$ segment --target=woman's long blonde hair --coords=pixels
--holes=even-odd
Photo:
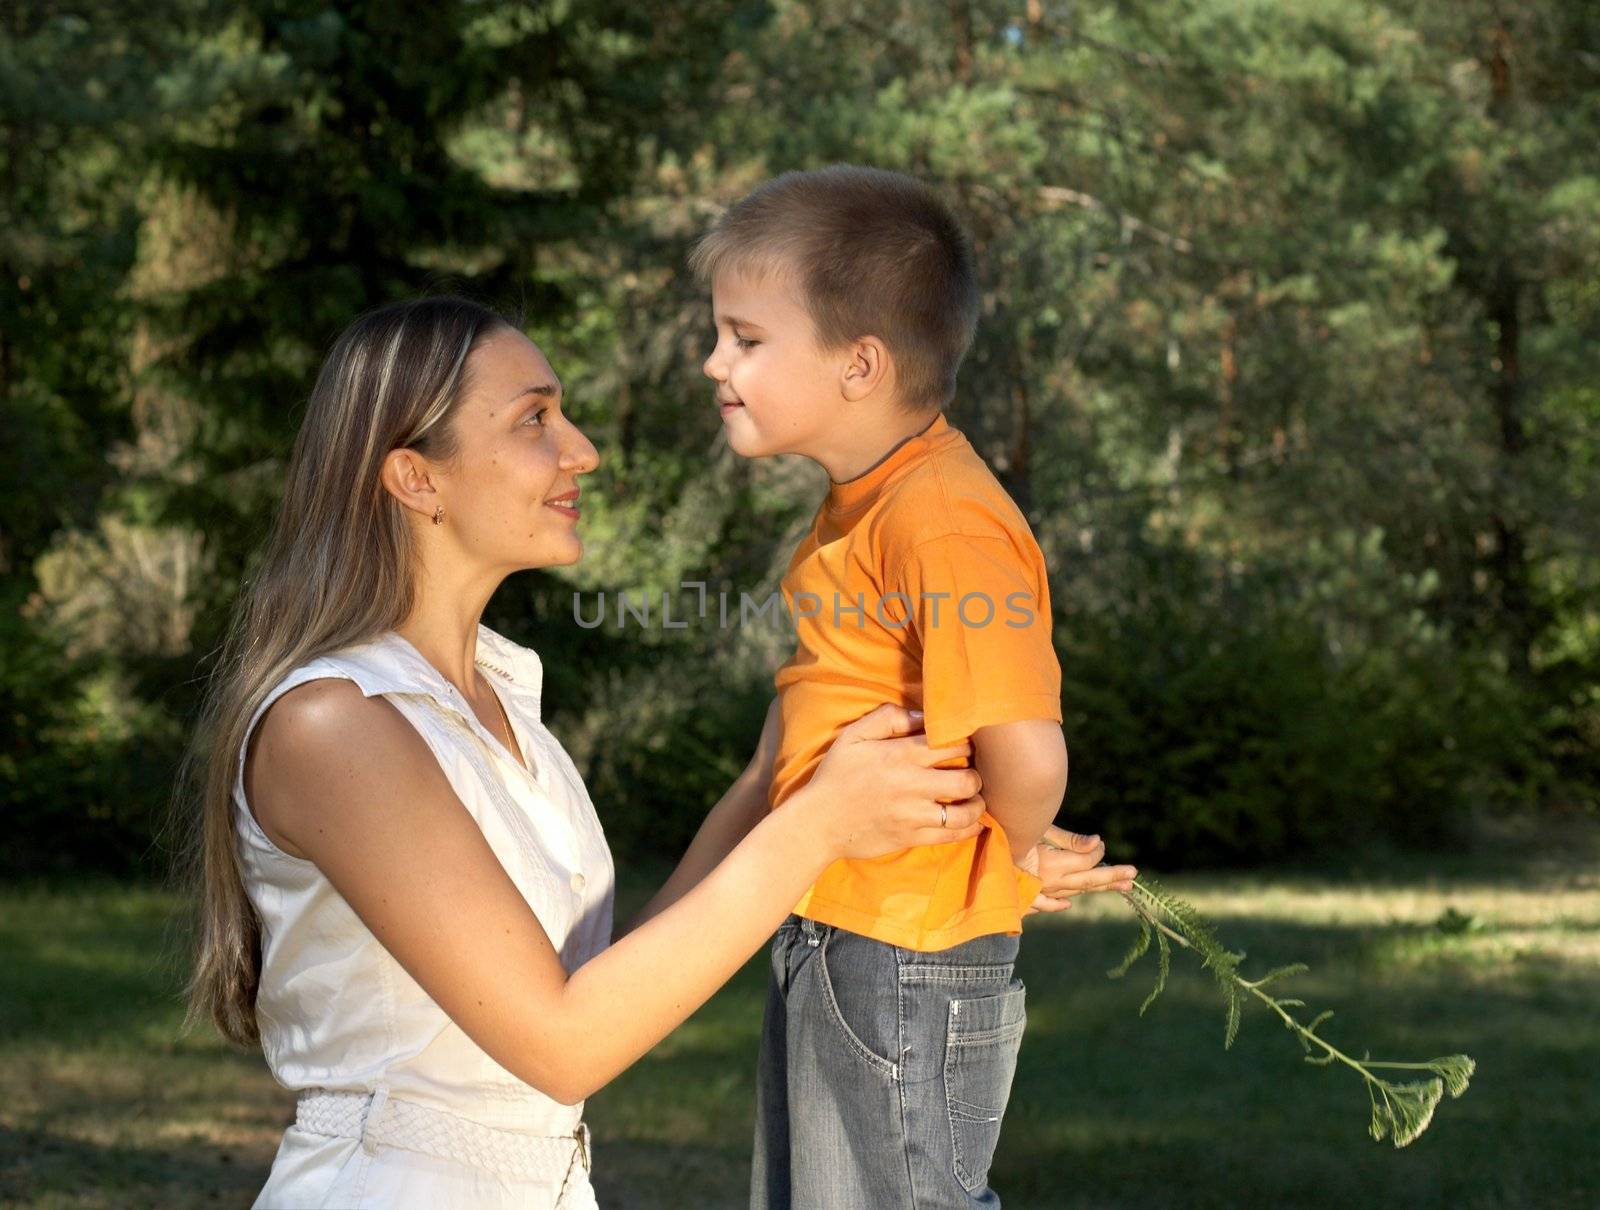
[[[184,842],[178,870],[196,909],[195,949],[185,1029],[208,1015],[222,1035],[240,1044],[260,1042],[255,1008],[261,961],[259,920],[244,888],[232,792],[249,720],[281,678],[313,658],[388,631],[405,619],[413,605],[413,553],[405,510],[380,484],[380,468],[390,450],[407,448],[446,463],[457,453],[451,414],[465,386],[468,356],[484,338],[517,323],[467,299],[434,296],[385,306],[360,317],[338,338],[319,372],[288,464],[284,494],[258,569],[244,586],[209,683],[194,738],[178,774],[175,802]]]

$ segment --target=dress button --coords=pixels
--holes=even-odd
[[[572,890],[576,893],[581,893],[584,889],[586,885],[586,877],[581,873],[574,872],[571,876],[569,883]]]

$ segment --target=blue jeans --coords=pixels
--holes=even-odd
[[[759,1061],[751,1210],[990,1210],[1001,1202],[987,1183],[1025,1027],[1024,987],[1012,974],[1020,938],[1006,935],[984,936],[935,953],[908,950],[792,915],[776,932]]]

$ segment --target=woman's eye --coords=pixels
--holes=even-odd
[[[531,415],[528,419],[523,422],[525,425],[536,422],[539,427],[543,427],[544,418],[548,410],[547,408],[540,408]]]

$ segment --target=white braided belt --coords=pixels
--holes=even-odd
[[[310,1133],[358,1140],[370,1155],[381,1145],[411,1150],[520,1179],[565,1182],[577,1162],[587,1171],[590,1165],[588,1127],[581,1121],[573,1135],[554,1137],[532,1135],[485,1125],[445,1111],[391,1097],[386,1086],[371,1094],[313,1089],[299,1094],[295,1126]]]

